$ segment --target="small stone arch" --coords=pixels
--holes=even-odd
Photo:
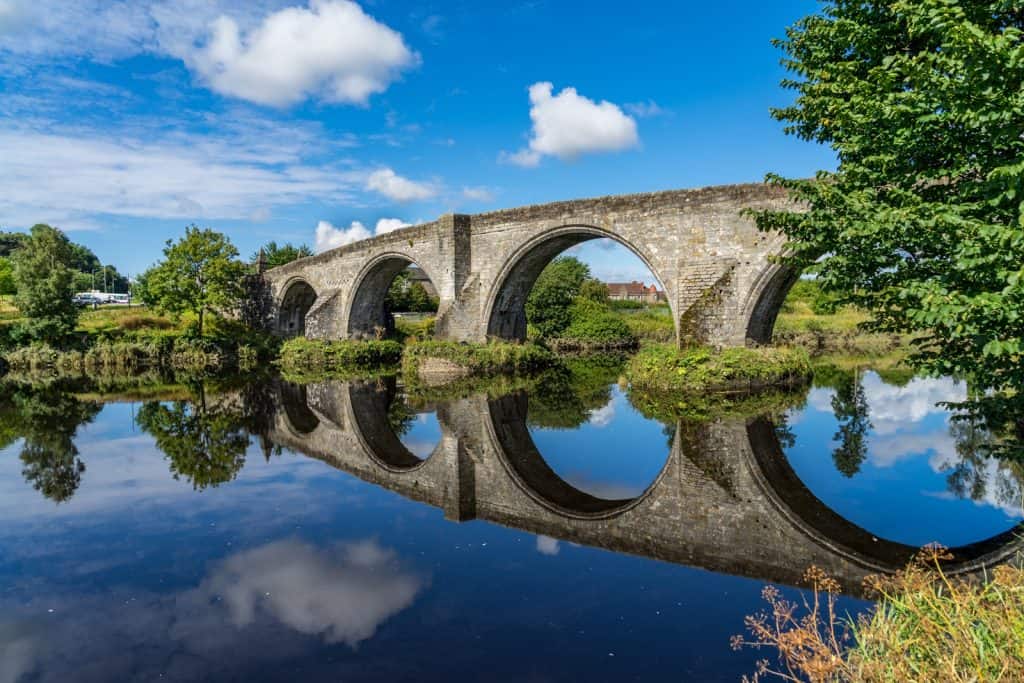
[[[389,471],[398,473],[414,471],[425,465],[441,447],[440,442],[435,448],[433,453],[425,459],[418,457],[407,448],[396,433],[389,419],[391,405],[397,399],[398,390],[394,376],[377,381],[368,382],[358,381],[350,383],[348,389],[354,430],[365,450],[377,464]]]
[[[309,408],[306,387],[302,385],[281,381],[278,387],[280,401],[286,425],[294,436],[301,437],[311,435],[320,425],[320,421],[316,414]]]
[[[567,249],[587,241],[604,238],[610,239],[628,248],[644,263],[666,292],[665,281],[644,252],[618,234],[595,226],[583,224],[561,226],[544,232],[530,240],[509,257],[494,282],[486,304],[486,337],[513,340],[525,340],[527,332],[525,305],[528,296],[539,275],[552,260]],[[678,335],[678,316],[671,295],[668,302],[672,309]]]
[[[304,336],[306,328],[306,317],[317,298],[316,292],[306,280],[297,277],[285,285],[278,309],[276,328],[279,335],[286,337]]]
[[[431,281],[436,283],[430,272],[410,256],[397,252],[390,252],[371,259],[356,278],[348,310],[347,334],[349,338],[374,338],[393,331],[394,322],[391,311],[387,310],[385,300],[389,287],[396,276],[412,264],[419,267]]]

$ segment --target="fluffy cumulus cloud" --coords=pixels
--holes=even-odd
[[[315,233],[315,248],[317,252],[321,252],[333,249],[372,237],[372,233],[359,221],[353,221],[348,228],[338,228],[329,222],[323,220],[318,223]]]
[[[376,223],[375,234],[380,235],[395,231],[402,228],[408,227],[411,225],[398,218],[382,218]]]
[[[223,94],[266,105],[285,106],[315,95],[332,102],[365,104],[370,96],[385,91],[402,70],[415,64],[419,58],[406,45],[400,34],[366,14],[359,5],[348,0],[313,0],[307,8],[289,7],[270,14],[257,26],[245,33],[231,16],[221,16],[213,21],[202,47],[185,57],[186,61],[211,88]]]
[[[636,122],[618,106],[608,101],[596,102],[578,94],[575,88],[568,87],[553,95],[553,83],[540,81],[529,88],[531,107],[532,132],[528,147],[513,153],[503,153],[502,158],[506,162],[527,167],[537,166],[544,156],[552,156],[565,160],[571,160],[588,153],[618,151],[636,146],[639,142]]]
[[[348,228],[339,228],[327,221],[319,221],[315,233],[315,245],[317,253],[340,247],[378,235],[382,235],[411,225],[397,218],[381,218],[377,223],[372,233],[364,224],[358,221],[353,221]]]
[[[31,56],[78,54],[106,61],[138,54],[152,54],[180,59],[205,85],[222,94],[265,105],[286,106],[312,97],[348,104],[365,104],[371,95],[385,91],[406,69],[418,64],[419,56],[407,46],[401,34],[365,13],[359,5],[349,0],[311,0],[307,6],[288,6],[277,0],[0,0],[0,51]]]
[[[436,195],[436,190],[430,184],[413,181],[399,175],[390,168],[383,168],[371,173],[367,179],[366,189],[377,192],[391,200],[399,202],[405,202],[428,199]]]

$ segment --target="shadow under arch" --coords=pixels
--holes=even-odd
[[[372,338],[378,336],[379,332],[390,333],[394,326],[394,320],[386,305],[386,297],[391,284],[397,275],[411,265],[419,267],[432,282],[436,282],[422,265],[410,257],[398,252],[390,252],[378,256],[366,264],[356,279],[349,308],[347,330],[349,338]]]
[[[302,385],[283,381],[279,381],[278,386],[278,394],[288,429],[296,436],[306,436],[315,431],[320,425],[320,420],[314,412],[309,407],[306,387]]]
[[[903,568],[919,551],[919,547],[880,538],[839,515],[811,492],[792,468],[775,433],[772,423],[766,418],[758,418],[748,423],[747,431],[754,460],[752,471],[766,498],[783,515],[815,542],[831,551],[874,571],[889,573]],[[1024,546],[1019,528],[1013,528],[989,538],[948,549],[954,558],[945,564],[944,570],[951,574],[968,573],[999,564],[1016,555]]]
[[[295,278],[286,284],[282,298],[278,307],[277,330],[280,335],[288,337],[305,336],[306,316],[316,300],[317,294],[310,284],[301,278]]]
[[[752,289],[750,298],[744,308],[744,314],[747,321],[746,339],[757,344],[766,345],[772,342],[775,323],[787,296],[795,283],[799,280],[801,273],[799,269],[783,264],[772,264],[763,271]]]
[[[348,388],[350,403],[356,434],[367,453],[381,466],[393,472],[408,472],[418,469],[431,460],[443,444],[439,443],[425,460],[418,457],[407,448],[396,433],[390,419],[390,410],[398,395],[396,378],[388,377],[380,380],[350,382]]]
[[[590,225],[577,224],[560,226],[535,237],[519,248],[508,260],[496,279],[487,302],[487,337],[515,340],[525,340],[527,332],[525,303],[539,275],[552,260],[567,249],[587,241],[604,238],[610,239],[632,251],[643,262],[665,291],[665,283],[645,253],[616,233]],[[678,335],[678,318],[674,303],[670,299],[669,304],[672,309]]]
[[[621,514],[637,506],[655,490],[665,475],[678,447],[678,438],[673,440],[673,447],[657,476],[639,496],[622,499],[603,499],[578,489],[560,477],[548,464],[537,448],[527,426],[528,396],[524,391],[489,400],[490,428],[503,465],[516,484],[531,498],[544,507],[562,516],[584,519],[607,518]]]

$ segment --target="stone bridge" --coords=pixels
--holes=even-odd
[[[395,275],[412,263],[420,267],[432,281],[441,298],[435,336],[442,339],[482,342],[489,338],[522,339],[526,334],[525,300],[540,272],[559,252],[590,239],[609,238],[628,247],[644,262],[663,287],[674,314],[678,337],[727,347],[769,342],[776,314],[796,274],[772,262],[785,246],[781,235],[762,233],[744,213],[744,209],[782,208],[791,204],[781,190],[760,183],[561,202],[474,215],[446,215],[434,222],[399,230],[294,262],[264,273],[273,299],[273,331],[284,336],[302,335],[320,339],[363,338],[391,323],[384,305],[385,292]]]
[[[839,516],[812,494],[787,463],[772,425],[764,419],[729,418],[700,424],[678,422],[668,458],[658,477],[636,499],[604,500],[573,487],[550,468],[534,444],[527,427],[528,397],[524,392],[494,399],[481,394],[435,406],[442,436],[431,456],[422,461],[403,445],[388,422],[388,409],[396,391],[393,379],[374,382],[329,382],[305,386],[281,384],[269,440],[414,500],[442,509],[447,518],[458,522],[479,519],[570,542],[773,582],[799,586],[803,570],[816,564],[837,578],[847,593],[860,595],[862,578],[873,573],[890,572],[903,566],[918,549],[879,538]],[[999,536],[953,550],[952,573],[973,572],[1017,556],[1021,543],[1013,529]]]

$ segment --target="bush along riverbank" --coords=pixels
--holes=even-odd
[[[638,339],[624,319],[615,313],[606,305],[590,299],[577,298],[570,309],[570,324],[555,337],[546,340],[546,345],[556,352],[569,351],[622,351],[637,348]]]
[[[553,366],[558,360],[550,350],[531,343],[520,344],[494,341],[486,344],[474,344],[438,341],[425,341],[406,344],[402,360],[402,371],[408,382],[420,382],[433,386],[472,376],[490,376],[502,374],[523,374],[540,371]]]
[[[277,364],[285,374],[303,376],[312,373],[346,373],[354,371],[371,371],[388,369],[396,371],[403,355],[403,345],[393,340],[368,340],[362,341],[350,340],[328,341],[306,339],[301,337],[289,340],[281,346]]]
[[[651,345],[643,348],[627,362],[626,376],[631,385],[638,389],[654,393],[690,394],[703,393],[748,393],[772,388],[801,386],[809,382],[812,376],[812,369],[808,353],[804,350],[781,347],[713,349],[703,347],[686,349],[679,349],[669,345]]]
[[[745,619],[749,636],[734,636],[733,647],[770,648],[778,653],[778,670],[767,659],[751,680],[781,680],[850,683],[907,681],[1019,681],[1024,668],[1024,574],[1020,559],[995,568],[984,580],[951,576],[943,571],[943,562],[952,557],[939,546],[926,547],[908,567],[892,576],[868,577],[865,586],[878,602],[870,612],[856,621],[840,613],[837,605],[838,583],[820,569],[811,566],[804,578],[814,595],[799,605],[784,598],[773,586],[762,592],[769,607],[765,613]]]

